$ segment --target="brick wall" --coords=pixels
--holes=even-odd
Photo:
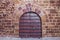
[[[42,22],[42,37],[60,37],[60,30],[59,32],[60,28],[60,13],[59,15],[60,11],[59,8],[60,10],[60,0],[43,0],[37,1],[39,2],[34,1],[30,3],[20,0],[1,0],[0,3],[0,36],[10,36],[19,37],[19,19],[24,12],[27,12],[31,10],[32,11],[36,12],[37,13],[41,16]],[[28,7],[29,7],[29,8],[28,9]],[[30,8],[31,8],[32,9],[30,9]]]
[[[56,0],[51,0],[53,1],[50,0],[50,7],[52,7],[50,10],[50,14],[47,15],[46,22],[48,23],[46,27],[45,25],[46,31],[46,36],[48,36],[52,37],[50,36],[55,37],[60,37],[60,30],[59,32],[60,28],[60,21],[59,23],[60,19],[59,8],[60,10],[59,5],[60,7],[60,1],[58,0],[54,1]]]
[[[11,0],[11,2],[8,0],[3,1],[5,0],[1,0],[0,3],[0,36],[7,36],[11,35],[9,36],[14,35],[14,26],[12,22],[13,20],[12,21],[13,16],[12,18],[14,11],[14,2],[13,4]]]

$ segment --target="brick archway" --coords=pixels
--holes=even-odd
[[[33,12],[27,12],[25,13],[20,17],[19,22],[19,36],[22,38],[41,38],[42,36],[42,22],[40,17],[37,13]]]

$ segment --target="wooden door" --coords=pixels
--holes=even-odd
[[[19,36],[22,38],[38,38],[42,37],[42,24],[40,16],[36,13],[34,12],[28,12],[24,13],[20,18],[19,23]]]

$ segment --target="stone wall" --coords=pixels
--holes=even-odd
[[[50,10],[50,14],[47,15],[46,21],[47,25],[45,26],[46,30],[46,36],[51,37],[51,36],[54,37],[60,37],[60,30],[59,32],[60,28],[60,6],[59,8],[60,4],[60,0],[55,0],[57,1],[53,0],[50,0],[50,5],[51,9],[48,10]]]
[[[31,2],[20,0],[1,0],[0,3],[0,36],[10,36],[19,37],[19,17],[20,19],[21,15],[24,15],[22,14],[29,11],[33,11],[37,13],[38,13],[38,16],[39,14],[42,20],[42,37],[60,37],[60,13],[59,15],[60,11],[60,0],[47,0],[33,1],[29,1]]]
[[[14,8],[14,4],[11,0],[11,3],[10,0],[1,0],[0,3],[0,36],[7,36],[14,35],[14,27],[13,22],[12,24],[13,18]]]

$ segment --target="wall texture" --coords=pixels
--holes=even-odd
[[[30,11],[34,11],[34,12],[38,13],[38,16],[39,14],[42,20],[42,37],[60,37],[60,0],[45,0],[35,1],[31,1],[17,0],[0,0],[0,36],[4,37],[5,36],[19,37],[19,17],[20,19],[21,15],[23,15],[23,13]]]

